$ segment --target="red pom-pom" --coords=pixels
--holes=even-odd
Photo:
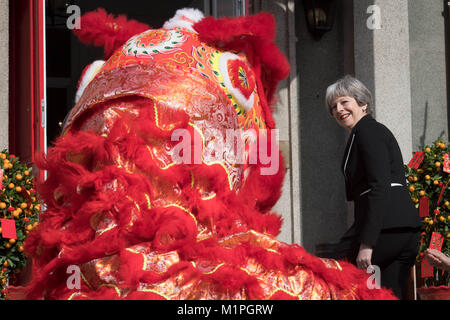
[[[92,11],[85,14],[81,17],[81,29],[74,29],[74,33],[78,37],[80,41],[86,44],[92,44],[95,46],[104,46],[104,57],[106,61],[114,52],[117,49],[130,38],[135,35],[150,29],[149,25],[133,20],[127,20],[126,16],[120,15],[117,17],[107,13],[104,9],[100,8],[96,11]]]

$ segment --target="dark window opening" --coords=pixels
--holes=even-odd
[[[116,0],[46,0],[46,41],[47,121],[47,141],[50,146],[60,134],[62,124],[67,114],[74,105],[74,100],[79,79],[84,68],[94,61],[103,58],[103,48],[83,45],[66,26],[66,22],[69,15],[66,11],[68,6],[77,5],[80,9],[82,14],[102,7],[109,13],[117,15],[124,14],[129,18],[147,24],[153,28],[159,28],[175,14],[176,10],[183,8],[198,8],[207,15],[214,9],[219,12],[223,12],[223,8],[219,8],[215,1],[201,0],[172,0],[168,1]]]

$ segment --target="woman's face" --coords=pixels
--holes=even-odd
[[[331,107],[331,111],[333,116],[336,120],[339,125],[350,130],[354,127],[361,118],[367,114],[365,110],[367,107],[367,105],[359,106],[357,102],[353,97],[347,96],[342,96],[335,99]]]

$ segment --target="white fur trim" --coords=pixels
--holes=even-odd
[[[187,29],[192,32],[196,32],[191,26],[204,18],[204,14],[200,10],[192,8],[184,8],[176,11],[176,15],[164,23],[163,28],[166,29],[172,29],[178,27]]]
[[[89,66],[85,72],[81,81],[75,97],[75,103],[77,103],[81,97],[85,89],[95,76],[100,70],[103,66],[105,62],[104,60],[99,60],[95,61],[91,64]]]

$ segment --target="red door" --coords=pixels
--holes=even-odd
[[[37,154],[46,152],[45,121],[45,104],[44,27],[44,0],[16,0],[10,2],[10,90],[9,113],[9,151],[19,157],[24,162],[30,164],[34,161]]]

